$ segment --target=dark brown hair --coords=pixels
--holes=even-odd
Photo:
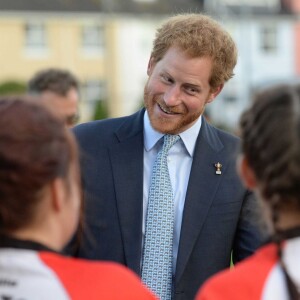
[[[0,212],[0,227],[2,231],[9,231],[18,229],[29,224],[35,213],[35,209],[40,200],[45,187],[53,180],[58,177],[66,179],[66,184],[68,181],[68,176],[71,163],[77,161],[77,151],[74,138],[69,130],[65,128],[64,123],[57,118],[35,100],[19,97],[7,98],[0,98]]]
[[[50,91],[62,96],[66,96],[70,89],[74,87],[77,91],[79,87],[76,77],[67,70],[58,69],[54,68],[49,68],[51,69],[46,69],[42,70],[35,74],[33,78],[29,81],[28,86],[28,92],[31,94],[39,94],[45,91]]]
[[[300,103],[300,86],[281,85],[277,85],[260,92],[255,97],[254,102],[250,108],[242,115],[240,122],[242,141],[242,149],[256,177],[263,197],[263,201],[267,202],[271,210],[271,215],[275,233],[272,238],[276,242],[278,251],[279,262],[282,267],[286,280],[291,300],[299,300],[300,296],[295,284],[291,278],[285,265],[282,259],[282,243],[285,239],[297,236],[300,236],[300,227],[295,227],[284,231],[277,227],[282,210],[286,213],[292,210],[297,210],[300,212]]]
[[[300,138],[300,102],[299,98],[294,87],[287,85],[282,85],[270,88],[257,94],[251,107],[242,115],[240,123],[242,138],[243,151],[247,158],[249,163],[262,187],[263,198],[267,201],[272,201],[276,198],[283,206],[292,201],[300,209]]]
[[[177,47],[182,50],[192,57],[210,57],[212,60],[212,73],[210,79],[210,85],[213,89],[216,88],[227,81],[234,75],[233,70],[237,61],[237,48],[232,38],[228,32],[222,28],[220,24],[212,19],[211,17],[200,14],[181,14],[170,18],[157,29],[156,36],[153,45],[153,49],[151,55],[155,62],[161,60],[170,47]]]

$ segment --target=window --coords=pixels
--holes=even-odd
[[[103,51],[104,43],[104,31],[102,26],[98,25],[84,25],[82,29],[82,47],[85,53],[97,53],[101,52],[102,49]]]
[[[277,29],[275,25],[266,25],[261,28],[261,38],[260,36],[261,43],[261,47],[262,51],[266,53],[275,52],[277,51]]]
[[[45,25],[42,23],[27,23],[25,26],[25,45],[26,49],[33,50],[45,50],[47,47],[46,36],[46,32]]]
[[[90,102],[94,102],[100,100],[104,100],[106,97],[106,90],[104,81],[98,80],[88,80],[83,86],[83,91],[86,101]]]
[[[107,94],[105,81],[97,80],[88,80],[83,84],[82,89],[82,94],[84,101],[85,119],[89,120],[94,119],[96,111],[99,107],[99,105],[103,108],[105,108],[107,104],[106,102],[107,100]]]

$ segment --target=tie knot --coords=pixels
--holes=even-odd
[[[180,136],[178,135],[174,135],[166,134],[164,137],[163,151],[166,152],[168,152],[173,145],[180,139]]]

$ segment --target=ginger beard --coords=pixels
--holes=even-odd
[[[187,107],[182,104],[182,105],[174,107],[167,107],[163,100],[163,95],[154,95],[148,90],[148,82],[144,89],[144,103],[149,115],[150,122],[153,128],[157,131],[166,134],[178,134],[184,131],[192,126],[202,114],[206,105],[201,106],[197,111],[192,112],[188,111]]]

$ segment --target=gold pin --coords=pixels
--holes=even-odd
[[[217,175],[221,175],[222,174],[221,170],[222,166],[222,164],[218,162],[218,163],[215,164],[216,169],[216,173]]]

